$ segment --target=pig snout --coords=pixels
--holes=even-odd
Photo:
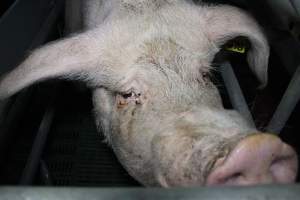
[[[206,185],[248,185],[274,183],[291,183],[296,180],[298,164],[296,152],[288,145],[283,142],[277,137],[270,134],[256,134],[247,137],[239,142],[233,149],[227,157],[218,159],[213,169],[207,178]]]

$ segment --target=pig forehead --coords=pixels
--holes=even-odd
[[[200,54],[206,51],[217,50],[219,49],[211,42],[206,34],[204,29],[199,22],[192,23],[186,24],[183,19],[181,23],[179,19],[178,21],[170,22],[171,21],[173,21],[173,19],[171,20],[170,19],[166,25],[163,21],[162,23],[158,23],[160,27],[154,27],[154,28],[150,33],[149,31],[149,36],[150,38],[156,35],[159,35],[163,37],[167,37],[172,38],[173,41],[180,46],[189,51],[194,53],[195,54]]]
[[[198,54],[190,50],[183,47],[170,37],[165,37],[157,36],[148,40],[144,40],[137,48],[129,49],[122,49],[125,53],[118,56],[119,65],[125,66],[126,69],[124,75],[125,78],[123,82],[125,86],[135,81],[142,86],[144,81],[148,80],[148,84],[159,84],[157,86],[162,89],[164,86],[169,87],[171,85],[175,86],[178,90],[182,88],[180,91],[184,91],[187,95],[191,89],[191,91],[197,90],[200,94],[200,89],[204,90],[204,86],[201,82],[202,73],[210,72],[211,66],[210,60],[212,56],[205,52],[202,54]],[[215,89],[210,83],[206,87],[207,90]],[[128,56],[129,53],[132,56]]]
[[[158,58],[173,59],[181,57],[181,60],[187,62],[187,61],[192,62],[196,61],[209,62],[213,59],[215,54],[218,52],[219,48],[209,41],[206,36],[201,37],[199,32],[197,37],[193,37],[186,33],[180,32],[164,31],[164,33],[160,30],[152,30],[147,33],[138,33],[135,38],[132,38],[134,34],[128,38],[127,42],[125,37],[119,41],[113,41],[114,45],[110,50],[112,55],[118,55],[118,60],[131,65],[136,62],[143,58],[147,57],[155,58],[155,56]],[[115,51],[117,47],[119,50]],[[183,60],[183,58],[188,58]]]
[[[120,51],[125,50],[127,54],[134,53],[134,49],[139,49],[141,45],[146,42],[158,37],[165,38],[170,38],[180,46],[193,53],[201,55],[201,54],[209,52],[216,53],[218,49],[213,42],[209,40],[207,34],[206,36],[205,18],[201,17],[200,11],[193,8],[189,10],[184,10],[180,9],[172,12],[169,10],[162,10],[154,15],[133,17],[129,19],[113,20],[106,25],[110,39],[111,46],[114,47],[114,51],[117,52],[116,48],[120,48]],[[175,8],[166,8],[170,10]],[[177,13],[174,17],[173,13]]]

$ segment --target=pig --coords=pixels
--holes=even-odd
[[[145,186],[177,187],[231,185],[247,185],[277,183],[292,183],[296,179],[298,167],[297,155],[293,148],[273,134],[261,132],[254,127],[236,111],[225,109],[218,91],[210,77],[212,71],[217,69],[211,64],[215,56],[226,42],[240,36],[247,38],[251,46],[247,54],[249,66],[262,85],[266,85],[269,50],[268,42],[261,28],[251,16],[238,8],[227,5],[215,5],[195,4],[191,1],[177,0],[88,0],[80,2],[83,8],[83,28],[80,32],[58,41],[51,42],[32,52],[20,65],[10,72],[2,76],[0,83],[0,96],[3,100],[33,83],[52,78],[77,80],[84,83],[92,90],[95,118],[98,129],[104,133],[107,142],[112,148],[120,162],[132,177]]]

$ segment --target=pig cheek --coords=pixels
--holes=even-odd
[[[141,155],[139,155],[135,149],[140,146],[139,144],[141,137],[137,137],[138,132],[139,128],[137,125],[139,125],[139,119],[140,105],[137,105],[133,102],[128,102],[124,105],[125,104],[117,104],[116,107],[116,113],[118,125],[117,124],[118,130],[113,132],[114,137],[114,141],[117,145],[121,152],[128,155],[135,155],[131,157],[141,157]],[[130,159],[130,157],[127,158]]]
[[[143,168],[144,158],[140,152],[135,149],[140,145],[136,145],[136,141],[134,135],[134,125],[136,121],[135,118],[136,107],[129,105],[125,106],[127,107],[118,108],[116,113],[117,121],[116,127],[118,127],[113,131],[112,144],[113,149],[117,157],[120,162],[130,175],[143,184],[143,180],[146,175],[144,173],[145,170]]]
[[[201,171],[201,167],[197,161],[193,158],[194,144],[195,142],[193,138],[187,137],[180,138],[178,137],[166,136],[168,137],[158,137],[153,140],[152,150],[153,154],[154,172],[156,178],[159,184],[164,187],[185,186],[201,185],[204,181],[204,177]],[[192,163],[195,161],[196,163]]]
[[[130,137],[135,133],[137,122],[141,111],[142,112],[146,112],[148,101],[147,95],[142,95],[137,98],[131,99],[124,99],[122,96],[118,95],[116,97],[116,104],[115,106],[119,124],[121,137],[125,137],[123,138],[127,141],[129,141],[134,138]]]
[[[121,137],[123,140],[128,142],[131,137],[131,133],[133,132],[133,125],[135,120],[134,120],[136,112],[136,108],[134,106],[127,103],[125,104],[127,105],[122,104],[118,104],[117,106],[117,110],[120,126],[119,124],[120,129],[119,130],[118,137]]]

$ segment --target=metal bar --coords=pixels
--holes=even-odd
[[[65,7],[66,7],[65,12],[65,33],[66,35],[77,32],[83,29],[83,14],[82,12],[83,4],[82,0],[66,0],[65,3],[66,4]]]
[[[13,101],[11,106],[9,106],[9,110],[8,111],[3,118],[1,118],[0,127],[0,165],[3,166],[6,159],[8,155],[7,154],[7,150],[9,146],[12,142],[14,137],[15,137],[15,127],[19,125],[20,121],[24,116],[23,114],[32,94],[32,89],[30,88],[19,93]]]
[[[51,177],[50,174],[49,170],[45,161],[44,160],[40,160],[40,174],[42,182],[46,185],[49,186],[53,185],[53,182]]]
[[[23,171],[22,176],[20,180],[20,185],[30,185],[33,181],[39,165],[41,157],[46,141],[48,133],[50,129],[50,126],[52,122],[54,114],[54,109],[50,104],[47,109],[45,113],[41,123],[36,137],[30,154],[25,167]]]
[[[265,200],[269,199],[276,200],[298,200],[300,195],[300,185],[260,185],[262,186],[242,187],[206,187],[184,188],[163,189],[161,188],[72,188],[68,187],[60,188],[34,187],[4,187],[0,188],[0,199],[19,200],[29,199],[32,200],[48,200],[52,199],[59,200],[80,200],[84,199],[95,200],[149,200],[153,199],[158,200],[162,199],[167,200],[195,200],[197,199],[206,200]]]
[[[221,74],[224,81],[224,83],[228,92],[230,100],[234,109],[236,109],[245,119],[249,121],[250,125],[251,125],[255,128],[255,124],[252,117],[251,112],[250,112],[247,104],[243,94],[233,70],[231,64],[228,62],[226,62],[221,65]]]
[[[11,99],[3,99],[5,100],[1,100],[0,103],[0,128],[1,126],[1,122],[2,124],[4,120],[6,115],[8,105],[12,104],[11,103]]]
[[[296,70],[284,95],[283,96],[281,101],[268,125],[266,130],[269,132],[279,134],[285,125],[286,123],[300,99],[300,65]]]

